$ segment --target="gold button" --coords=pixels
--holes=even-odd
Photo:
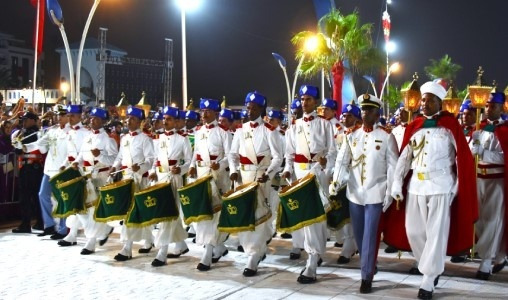
[[[361,165],[365,166],[367,164],[365,162]]]
[[[424,154],[425,155],[427,155],[426,151]]]
[[[426,164],[424,164],[424,167],[426,167]]]
[[[366,151],[365,147],[363,150],[364,151]]]
[[[428,141],[426,141],[426,144],[428,144]]]

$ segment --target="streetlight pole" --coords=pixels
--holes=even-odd
[[[276,53],[272,53],[273,57],[277,60],[283,72],[285,78],[287,90],[288,102],[288,110],[290,107],[292,99],[291,92],[289,84],[289,79],[287,73],[286,66],[286,62],[284,58],[280,55]]]
[[[183,108],[184,110],[187,106],[187,66],[186,47],[186,43],[185,12],[185,7],[181,6],[181,18],[182,40],[182,92],[183,104]]]
[[[400,65],[397,61],[387,68],[387,75],[383,84],[382,87],[380,94],[380,100],[384,99],[383,98],[385,87],[387,86],[389,79],[390,76],[392,72],[397,72],[400,67]],[[388,93],[387,94],[388,96]]]
[[[83,31],[78,54],[76,72],[76,89],[75,93],[76,95],[76,99],[71,99],[72,102],[79,104],[81,100],[80,97],[80,82],[81,64],[82,56],[84,45],[89,27],[94,14],[101,0],[94,0],[94,3],[90,12]],[[72,77],[75,74],[71,74]]]

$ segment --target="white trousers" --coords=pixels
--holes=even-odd
[[[478,239],[476,249],[482,261],[480,265],[480,271],[490,273],[492,268],[492,259],[498,256],[505,256],[504,243],[502,244],[504,229],[504,212],[505,208],[504,197],[504,179],[486,179],[478,178],[477,180],[479,215],[479,219],[476,224],[476,232]]]
[[[349,258],[358,250],[354,237],[353,228],[351,223],[346,223],[340,230],[334,231],[332,232],[335,232],[336,241],[343,244],[340,255]]]
[[[451,195],[440,194],[436,195],[416,195],[408,193],[406,208],[406,219],[405,223],[408,239],[415,258],[419,262],[418,268],[424,276],[420,287],[428,291],[433,291],[434,287],[433,282],[436,277],[443,273],[444,269],[449,230],[450,222],[450,207],[453,199]]]

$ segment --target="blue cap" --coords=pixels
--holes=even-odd
[[[241,120],[242,118],[242,111],[235,110],[234,112],[233,110],[233,119],[236,120]]]
[[[245,105],[246,105],[251,102],[259,105],[263,107],[267,106],[266,105],[266,97],[260,94],[256,91],[253,92],[249,93],[248,93],[245,99]]]
[[[152,120],[163,120],[163,114],[160,112],[155,112],[152,118]]]
[[[209,99],[201,98],[200,101],[200,109],[207,109],[215,111],[220,111],[220,108],[219,101],[214,99]]]
[[[268,117],[269,119],[276,118],[282,120],[283,120],[284,116],[282,112],[283,111],[277,110],[272,110],[268,112]]]
[[[133,106],[129,106],[127,110],[127,114],[128,116],[132,116],[136,117],[141,120],[145,119],[144,110],[141,109]]]
[[[178,118],[179,114],[179,112],[178,108],[170,106],[165,106],[163,109],[162,114],[165,115],[170,116],[174,118]]]
[[[487,103],[493,103],[504,104],[505,100],[505,94],[502,92],[494,92],[496,93],[491,93],[491,95]]]
[[[220,112],[219,116],[222,117],[226,118],[231,121],[235,120],[234,119],[233,115],[233,111],[229,109],[225,108],[223,108]]]
[[[391,117],[389,122],[391,125],[395,125],[396,123],[396,118],[395,117]]]
[[[187,111],[183,110],[178,110],[178,118],[184,120],[186,116]]]
[[[248,113],[246,109],[242,109],[241,114],[241,118],[246,118],[248,117]]]
[[[382,126],[386,126],[386,119],[382,117],[380,119],[379,117],[379,122]]]
[[[81,114],[82,112],[82,106],[80,105],[68,105],[67,108],[67,113],[77,114]]]
[[[307,95],[313,97],[317,99],[319,98],[319,91],[318,87],[309,85],[302,85],[300,88],[299,92],[299,96]]]
[[[302,107],[301,102],[301,100],[299,99],[293,99],[291,103],[291,105],[290,109],[297,109]]]
[[[460,108],[460,112],[463,113],[465,109],[466,110],[470,110],[473,109],[471,102],[471,100],[470,99],[466,99],[461,105]]]
[[[100,118],[104,120],[107,120],[108,118],[108,114],[106,110],[99,108],[93,108],[90,113],[89,116],[92,117],[96,117]]]
[[[199,114],[197,112],[190,110],[188,111],[187,111],[185,115],[185,119],[199,120],[200,118]]]
[[[337,102],[335,100],[327,98],[324,98],[321,104],[322,107],[326,107],[332,109],[332,110],[336,110],[337,108]]]
[[[359,107],[354,104],[345,104],[342,109],[342,114],[348,113],[352,114],[356,118],[361,120],[361,111]]]

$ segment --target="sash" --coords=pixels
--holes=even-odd
[[[307,159],[310,162],[312,159],[310,151],[308,137],[306,136],[304,126],[302,125],[302,121],[300,120],[296,126],[297,131],[296,138],[297,149],[302,152],[298,154],[303,154]]]
[[[178,219],[179,211],[174,198],[170,183],[160,183],[162,184],[157,184],[134,194],[134,199],[133,204],[127,215],[126,226],[129,227],[144,227],[162,222],[167,222]]]
[[[169,172],[168,155],[167,153],[168,145],[170,145],[170,137],[166,136],[165,134],[161,134],[160,136],[159,134],[159,150],[158,155],[159,161],[163,171],[168,172]]]
[[[132,199],[134,191],[134,186],[133,179],[127,179],[118,182],[112,183],[102,187],[99,187],[99,197],[94,214],[94,219],[99,222],[106,222],[110,221],[121,220],[125,218],[132,204]]]
[[[253,142],[254,134],[253,129],[250,128],[250,125],[248,121],[247,123],[243,124],[243,133],[242,137],[244,141],[244,148],[246,156],[256,167],[258,166],[257,155],[254,146],[254,140]]]

